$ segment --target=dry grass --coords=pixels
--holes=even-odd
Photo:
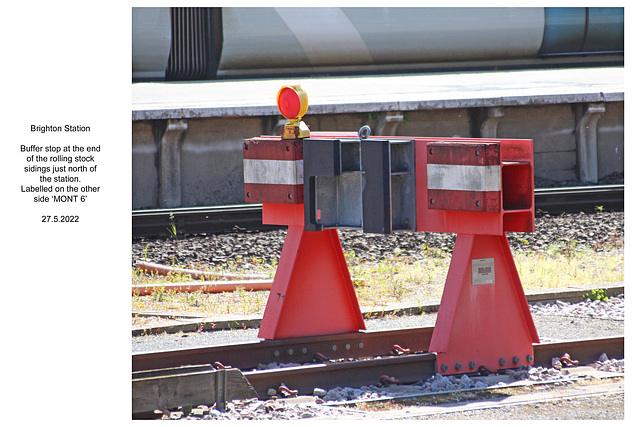
[[[553,247],[545,252],[528,252],[518,253],[514,256],[516,264],[523,286],[524,290],[564,288],[570,286],[620,281],[624,281],[624,261],[623,250],[619,248],[611,251],[596,251],[591,249],[573,250],[566,250]]]
[[[360,307],[382,306],[399,303],[412,303],[420,305],[428,300],[441,298],[452,253],[445,251],[425,249],[420,259],[397,255],[378,262],[356,258],[353,252],[345,254],[352,277],[356,278],[354,283]],[[563,288],[570,286],[619,281],[624,281],[623,252],[622,247],[614,247],[604,250],[568,247],[551,247],[545,251],[526,251],[514,253],[515,263],[525,290]],[[266,304],[269,291],[250,292],[240,288],[233,292],[210,294],[200,292],[190,293],[179,293],[161,290],[149,296],[132,296],[132,310],[137,311],[169,311],[210,314],[233,314],[238,315],[261,314]],[[258,273],[274,275],[276,264],[268,264],[260,260],[250,260],[244,263],[234,263],[217,268],[211,271]],[[194,281],[187,277],[178,275],[166,276],[156,276],[142,273],[133,268],[133,284],[165,283]]]

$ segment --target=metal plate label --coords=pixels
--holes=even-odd
[[[482,259],[472,259],[472,285],[495,284],[495,275],[494,258],[486,258]]]

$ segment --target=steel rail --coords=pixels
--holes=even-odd
[[[132,358],[133,371],[153,370],[179,366],[222,363],[246,371],[245,376],[261,398],[266,398],[268,389],[276,389],[283,383],[303,394],[311,393],[314,387],[330,388],[337,386],[353,386],[377,383],[382,375],[393,377],[402,383],[411,383],[428,378],[435,373],[435,354],[427,352],[433,327],[418,328],[399,329],[280,340],[256,341],[248,343],[134,354]],[[547,342],[534,345],[534,365],[551,367],[551,357],[560,357],[567,353],[584,364],[595,361],[601,353],[605,353],[611,358],[624,358],[624,336],[580,340]],[[260,363],[267,364],[272,362],[308,364],[294,367],[251,371]],[[394,346],[410,350],[410,354],[394,355]]]
[[[245,372],[245,377],[261,399],[267,398],[269,389],[277,389],[283,382],[290,389],[294,389],[304,395],[310,395],[316,387],[322,388],[327,390],[338,386],[343,387],[357,387],[379,383],[383,375],[403,384],[409,384],[430,378],[436,371],[436,355],[432,353],[421,353],[360,360],[345,361],[302,366],[298,367]]]
[[[378,331],[369,331],[332,335],[274,340],[257,340],[244,343],[185,349],[137,353],[132,355],[132,371],[139,371],[160,369],[186,365],[213,364],[217,362],[244,370],[255,368],[260,363],[267,365],[272,362],[283,363],[309,363],[318,352],[328,359],[338,359],[362,357],[373,357],[388,354],[393,351],[394,345],[398,345],[413,352],[427,352],[434,327],[419,327],[417,328],[393,329]]]
[[[436,373],[436,355],[432,353],[423,353],[392,356],[363,360],[348,361],[270,370],[245,372],[244,375],[261,398],[268,398],[268,389],[277,389],[283,382],[290,389],[295,389],[302,394],[311,394],[316,387],[328,389],[340,386],[356,387],[380,383],[383,375],[393,378],[402,384],[409,384],[428,379]],[[624,336],[582,340],[549,342],[534,345],[534,366],[551,367],[552,357],[561,357],[568,352],[572,358],[584,365],[598,360],[600,354],[605,353],[611,358],[624,358]]]
[[[244,230],[270,230],[283,227],[271,226],[262,224],[262,204],[243,204],[241,205],[232,205],[185,208],[161,209],[140,210],[132,211],[132,237],[142,237],[163,236],[167,237],[171,235],[170,229],[174,226],[178,235],[205,233],[222,233],[235,231],[239,229]]]
[[[436,373],[436,355],[431,353],[390,356],[360,361],[361,360],[271,370],[246,372],[245,376],[261,398],[266,398],[269,389],[277,389],[282,382],[289,388],[298,390],[302,394],[311,394],[316,386],[327,389],[339,386],[358,387],[364,385],[377,384],[383,375],[394,378],[404,385],[427,379]],[[552,357],[562,357],[566,352],[570,354],[572,359],[587,364],[596,361],[601,353],[605,353],[611,358],[624,358],[624,336],[583,340],[551,342],[534,345],[534,364],[538,366],[551,367]]]
[[[273,226],[266,226],[262,224],[262,204],[243,204],[235,205],[166,209],[137,210],[132,212],[132,233],[134,237],[170,236],[170,228],[174,225],[178,234],[218,233],[229,232],[236,230],[269,230],[283,227]],[[535,208],[553,214],[587,211],[592,212],[600,206],[605,210],[624,210],[624,185],[608,185],[535,189]]]
[[[579,212],[581,211],[592,212],[600,207],[605,210],[624,210],[624,184],[613,185],[587,186],[535,189],[535,208],[553,214]]]

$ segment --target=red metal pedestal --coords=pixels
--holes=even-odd
[[[458,234],[429,350],[437,353],[438,372],[449,374],[477,371],[480,366],[493,370],[518,367],[522,363],[531,365],[533,361],[532,343],[539,341],[507,239],[505,235],[472,235]]]
[[[332,229],[316,232],[305,231],[303,226],[293,225],[289,227],[272,287],[267,303],[258,335],[261,339],[277,339],[354,332],[366,329],[336,229]]]

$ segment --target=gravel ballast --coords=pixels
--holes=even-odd
[[[264,232],[238,231],[234,233],[214,235],[190,235],[177,238],[135,238],[132,243],[132,265],[141,260],[170,265],[192,266],[202,268],[233,262],[240,263],[249,263],[253,259],[259,259],[269,263],[278,261],[286,233],[285,229]],[[624,242],[624,212],[596,212],[586,213],[555,215],[540,213],[535,218],[535,233],[506,233],[513,252],[526,250],[543,251],[551,247],[566,248],[590,247],[599,250],[622,247]],[[425,248],[452,251],[455,241],[455,234],[418,232],[398,233],[387,235],[365,234],[357,230],[339,230],[340,239],[345,252],[353,252],[356,257],[378,260],[397,253],[420,259],[425,257]]]

